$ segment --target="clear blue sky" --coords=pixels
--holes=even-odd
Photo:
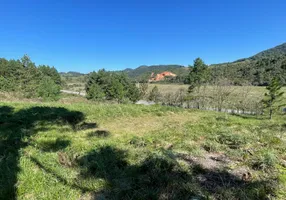
[[[73,71],[88,72],[102,68],[110,70],[129,68],[135,68],[140,65],[163,64],[179,64],[186,65],[191,64],[196,57],[201,57],[208,64],[230,61],[250,56],[260,51],[286,42],[286,0],[280,0],[75,0],[0,0],[1,11],[0,16],[0,57],[10,58],[19,58],[26,52],[36,64],[48,64],[54,66],[60,71]]]

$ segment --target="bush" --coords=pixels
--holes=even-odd
[[[243,136],[238,134],[226,133],[222,133],[218,136],[217,141],[218,143],[227,145],[228,147],[232,149],[236,149],[240,148],[241,145],[246,144],[246,138]]]
[[[135,102],[139,99],[140,95],[139,91],[135,84],[131,82],[125,74],[120,74],[111,72],[107,72],[104,70],[100,70],[97,72],[90,73],[86,86],[87,99],[96,99],[101,98],[103,94],[107,100],[115,100],[121,103],[124,101],[129,100],[133,102]]]
[[[154,86],[149,95],[149,98],[147,98],[151,101],[157,102],[161,99],[160,98],[161,95],[157,86]]]
[[[44,77],[40,82],[37,93],[39,98],[40,97],[43,98],[45,100],[57,100],[59,99],[60,91],[60,87],[52,80],[53,79],[47,76],[44,76]]]
[[[87,93],[87,99],[92,100],[103,100],[105,96],[105,95],[101,88],[98,84],[95,84],[91,85],[91,86],[89,90],[89,93]]]
[[[262,153],[258,155],[259,156],[255,159],[254,160],[252,164],[252,167],[257,170],[267,170],[272,169],[274,168],[277,163],[278,165],[278,159],[276,155],[271,151],[266,151]]]
[[[4,91],[6,92],[13,91],[15,88],[15,84],[12,83],[14,82],[10,79],[6,78],[2,76],[0,76],[0,91]]]

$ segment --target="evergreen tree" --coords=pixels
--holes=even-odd
[[[282,98],[284,93],[280,91],[281,87],[282,87],[281,83],[279,79],[275,77],[275,78],[272,79],[270,83],[266,88],[268,91],[269,92],[265,93],[265,97],[263,100],[264,105],[267,110],[269,110],[269,118],[272,119],[273,113],[277,110],[282,106],[281,101]]]
[[[30,67],[34,66],[35,68],[35,65],[31,60],[30,58],[26,53],[21,59],[22,66],[25,67]]]
[[[51,77],[54,82],[58,85],[61,85],[61,79],[60,75],[57,70],[53,67],[51,67],[47,65],[48,66],[44,65],[40,65],[38,68],[43,74],[43,75]]]
[[[20,78],[20,87],[21,91],[27,99],[28,98],[32,98],[37,96],[37,93],[40,82],[43,78],[43,74],[34,66],[30,65],[32,66],[25,67],[22,72],[19,78]]]
[[[201,58],[197,58],[196,60],[195,58],[194,65],[192,66],[190,66],[189,82],[191,85],[195,85],[195,86],[199,87],[203,84],[208,82],[210,78],[210,76],[209,72],[208,67],[203,61]]]
[[[40,82],[37,91],[37,95],[45,100],[58,100],[60,93],[60,86],[56,84],[52,78],[48,76],[44,76]]]
[[[91,85],[89,89],[89,93],[88,91],[86,98],[87,96],[87,99],[92,100],[103,100],[105,96],[105,95],[101,88],[98,84],[95,83]]]
[[[127,91],[125,89],[124,91],[124,86],[122,85],[118,79],[111,79],[111,80],[107,88],[107,98],[111,100],[114,99],[118,101],[119,103],[122,102]]]
[[[139,91],[135,84],[131,82],[129,78],[124,74],[120,74],[111,72],[107,72],[104,70],[100,70],[97,72],[92,72],[89,76],[86,85],[86,89],[87,97],[90,99],[97,99],[97,96],[94,91],[98,91],[98,86],[100,87],[100,92],[103,92],[107,100],[117,100],[118,102],[122,102],[125,98],[133,102],[137,101],[139,98]],[[92,88],[94,84],[99,85],[93,87],[97,87],[96,88]],[[101,94],[98,95],[101,96]]]

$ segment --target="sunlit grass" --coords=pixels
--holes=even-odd
[[[258,199],[266,197],[272,197],[278,199],[285,199],[285,167],[281,166],[285,159],[286,143],[285,116],[278,115],[271,121],[262,117],[258,119],[254,116],[233,116],[228,114],[208,111],[186,110],[177,108],[158,106],[122,105],[82,103],[67,104],[57,103],[0,103],[1,120],[0,127],[0,145],[15,144],[14,142],[6,144],[6,140],[13,132],[8,128],[12,125],[18,127],[21,141],[15,140],[18,154],[17,164],[19,169],[14,171],[7,166],[9,158],[13,157],[13,152],[1,154],[0,167],[2,174],[0,181],[0,196],[7,195],[8,185],[5,184],[5,176],[16,172],[15,193],[18,199],[91,199],[95,198],[116,199],[188,199],[193,198],[208,199]],[[25,121],[25,116],[19,116],[22,110],[33,112],[34,106],[40,106],[58,108],[66,108],[65,112],[76,111],[84,114],[84,118],[75,125],[66,123],[61,124],[50,121],[42,121],[38,119],[28,125],[17,123]],[[213,179],[213,183],[208,182],[200,182],[200,177],[206,178],[220,176],[232,177],[237,174],[238,180],[228,184]],[[249,170],[253,177],[245,183],[241,184],[240,168]],[[229,161],[224,164],[206,159],[210,155],[224,155]],[[217,163],[218,168],[204,169],[204,164],[212,166]],[[14,111],[3,111],[4,106],[10,107]],[[215,191],[208,187],[212,184],[216,184]],[[197,169],[197,164],[202,164],[201,169]],[[194,163],[190,163],[190,159],[194,159]],[[42,117],[45,113],[36,115]],[[62,114],[56,110],[58,115]],[[67,120],[77,121],[69,118]],[[36,114],[28,113],[32,116]]]

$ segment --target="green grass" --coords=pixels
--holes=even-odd
[[[134,199],[264,199],[268,198],[285,199],[286,181],[285,176],[286,170],[282,163],[286,161],[286,131],[285,116],[279,115],[270,121],[263,117],[257,118],[250,116],[235,116],[222,113],[205,111],[185,110],[177,108],[157,106],[122,105],[81,103],[7,103],[0,103],[0,199]],[[251,175],[246,181],[242,178],[248,171]]]
[[[262,99],[265,92],[266,94],[266,87],[254,86],[232,86],[233,95],[239,94],[244,91],[247,87],[249,91],[249,95],[253,97],[262,97]],[[161,93],[176,92],[181,88],[183,88],[186,90],[188,89],[189,85],[179,84],[150,84],[149,86],[149,90],[150,90],[155,86],[157,86],[159,89]],[[211,91],[213,90],[213,86],[207,86],[207,91]],[[286,92],[286,87],[283,87],[282,90],[285,94]]]

